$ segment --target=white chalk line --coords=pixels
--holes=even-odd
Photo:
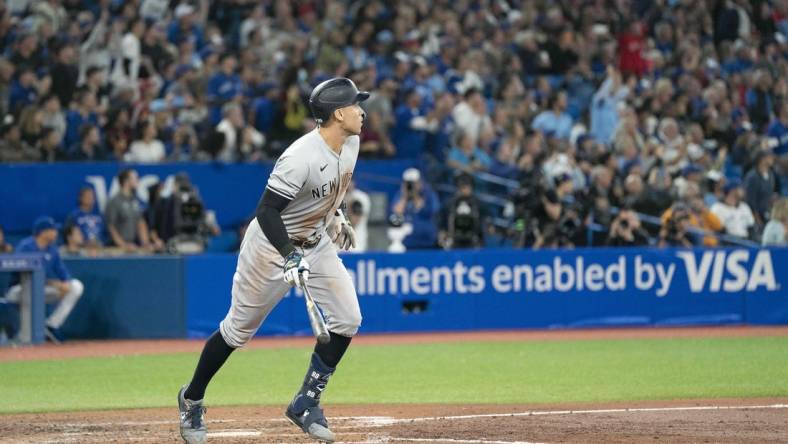
[[[272,433],[269,431],[263,431],[251,429],[229,429],[225,430],[210,431],[206,434],[210,438],[242,437],[254,437],[263,436],[271,438],[292,438],[305,436],[304,432],[292,433]],[[343,432],[342,436],[349,436],[368,435],[371,433],[365,432]]]
[[[462,439],[440,438],[406,438],[390,437],[388,441],[418,442],[436,442],[445,443],[468,444],[547,444],[543,443],[524,441],[501,441],[495,440],[473,439]]]
[[[92,427],[103,426],[107,427],[114,426],[133,426],[156,425],[164,425],[177,423],[177,420],[159,420],[157,421],[131,421],[109,422],[82,422],[60,423],[58,424],[64,427],[70,427],[74,428],[85,427]],[[239,420],[233,419],[221,419],[219,420],[209,420],[208,423],[229,423],[236,422]],[[27,422],[27,424],[50,424],[52,421],[37,422]],[[270,421],[274,421],[274,419],[261,419],[260,422]]]
[[[688,411],[731,410],[766,409],[788,409],[788,404],[771,404],[769,405],[729,406],[697,406],[675,407],[635,408],[599,409],[546,410],[536,410],[521,412],[509,412],[482,414],[425,417],[403,418],[396,418],[384,416],[361,416],[355,417],[349,416],[329,418],[335,421],[345,421],[355,423],[347,428],[364,426],[371,427],[381,427],[399,423],[444,420],[456,420],[482,418],[536,416],[553,415],[588,414],[619,413],[657,412]],[[139,421],[105,422],[98,423],[88,422],[59,423],[62,426],[72,428],[106,426],[130,426],[161,425],[174,424],[175,420]],[[271,423],[290,423],[284,418],[262,418],[254,422]],[[235,419],[209,419],[206,423],[211,424],[231,423],[240,421]],[[28,424],[39,424],[34,421]]]
[[[59,424],[65,427],[72,427],[76,428],[81,427],[112,426],[130,426],[153,425],[163,425],[172,424],[174,420],[158,420],[156,421],[130,421],[108,422],[65,422]],[[331,419],[335,421],[352,421],[367,424],[366,420],[370,424],[377,423],[388,418],[379,416],[359,416],[357,417],[345,416],[343,417],[332,417]],[[261,418],[254,421],[264,423],[282,423],[291,424],[291,422],[285,418]],[[222,423],[227,423],[240,422],[236,419],[206,419],[207,424]],[[50,421],[41,422],[33,421],[28,424],[40,424],[44,423],[48,424]]]
[[[633,408],[601,409],[575,410],[552,410],[505,413],[481,414],[449,416],[422,417],[406,419],[404,418],[394,418],[395,423],[412,422],[432,421],[439,420],[457,420],[482,418],[505,417],[540,416],[553,415],[591,414],[614,413],[627,413],[660,412],[699,411],[722,410],[777,409],[784,409],[788,408],[788,404],[773,404],[769,405],[733,406],[699,406],[677,407]]]
[[[247,429],[237,429],[233,430],[219,430],[206,433],[209,438],[221,438],[244,437],[257,437],[262,435],[262,431]]]

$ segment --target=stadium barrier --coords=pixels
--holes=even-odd
[[[215,162],[195,163],[172,163],[148,165],[107,162],[103,163],[21,164],[0,164],[0,200],[5,207],[13,210],[0,213],[0,224],[6,232],[28,234],[34,220],[45,213],[62,222],[76,206],[78,191],[82,186],[91,185],[96,192],[98,209],[103,210],[111,195],[119,188],[115,175],[123,168],[134,168],[139,172],[140,182],[136,196],[144,203],[148,201],[147,187],[159,182],[172,183],[177,172],[186,172],[190,177],[192,182],[198,189],[207,208],[215,211],[218,222],[223,228],[232,230],[251,217],[273,166],[271,162],[261,163],[227,164]],[[382,192],[391,197],[400,187],[402,171],[414,165],[412,161],[389,160],[381,161],[361,159],[358,163],[354,173],[354,180],[359,188],[369,192]]]
[[[83,282],[86,290],[62,328],[68,338],[100,339],[109,338],[117,339],[136,338],[180,338],[186,335],[186,294],[184,290],[184,258],[176,256],[129,256],[112,258],[69,258],[64,261],[72,275]]]
[[[788,324],[788,291],[785,272],[788,268],[788,248],[758,249],[644,249],[624,249],[431,251],[427,252],[350,254],[341,256],[356,284],[363,315],[362,333],[491,329],[740,324]],[[230,305],[230,289],[237,256],[230,254],[212,254],[186,257],[103,259],[68,259],[73,274],[85,282],[86,292],[68,324],[68,333],[82,337],[203,337],[214,331]],[[264,335],[310,335],[310,328],[301,297],[295,290],[286,295],[258,332]]]

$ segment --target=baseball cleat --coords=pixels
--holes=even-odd
[[[45,334],[45,339],[50,342],[56,345],[60,344],[64,341],[62,334],[59,329],[48,326],[45,326],[44,332]]]
[[[314,406],[309,408],[299,415],[293,411],[288,407],[285,413],[286,418],[312,438],[324,443],[333,443],[335,440],[335,434],[329,430],[327,422],[322,409],[318,406]]]
[[[202,400],[198,401],[189,400],[184,398],[184,393],[188,385],[184,385],[180,390],[178,394],[178,403],[180,414],[180,433],[183,439],[186,444],[205,444],[207,441],[207,432],[203,416],[205,412]]]

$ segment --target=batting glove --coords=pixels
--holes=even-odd
[[[298,251],[294,250],[286,256],[283,271],[284,279],[289,285],[301,287],[306,284],[309,276],[310,268],[308,263]]]
[[[332,240],[338,248],[347,251],[356,246],[356,239],[355,232],[349,220],[345,216],[342,210],[337,210],[337,215],[341,220],[339,228]]]

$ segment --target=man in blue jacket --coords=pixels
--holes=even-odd
[[[84,287],[80,281],[71,277],[66,268],[59,254],[56,243],[58,232],[58,226],[51,217],[43,216],[36,220],[33,227],[33,235],[20,241],[16,248],[16,253],[43,253],[45,272],[45,297],[47,303],[58,302],[57,307],[47,319],[45,332],[48,340],[58,343],[63,339],[59,330],[82,295]],[[19,284],[19,276],[15,275],[12,279],[12,284],[6,295],[6,299],[10,302],[18,302],[22,288]]]
[[[237,61],[236,57],[232,53],[227,53],[222,56],[220,63],[220,68],[209,80],[207,88],[207,96],[210,108],[210,121],[212,125],[216,125],[221,121],[222,115],[222,108],[226,103],[235,99],[243,94],[243,84],[239,75],[236,73]]]
[[[435,192],[422,180],[420,171],[415,168],[408,168],[403,173],[403,183],[401,188],[395,196],[391,210],[390,220],[398,224],[407,223],[412,224],[412,232],[402,241],[407,250],[437,248],[437,231],[436,218],[440,208],[439,200]]]

